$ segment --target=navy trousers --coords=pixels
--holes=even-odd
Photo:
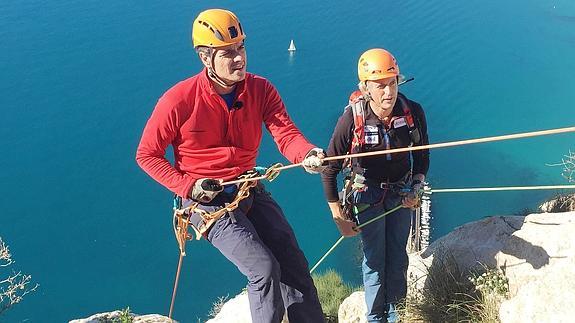
[[[290,322],[324,322],[324,317],[314,284],[309,272],[307,260],[298,245],[293,231],[279,206],[261,184],[251,190],[250,197],[242,201],[237,209],[221,217],[212,227],[207,235],[207,240],[215,247],[245,275],[248,281],[247,288],[251,314],[253,322],[262,323],[282,322],[286,307]],[[225,192],[201,208],[211,211],[221,207],[226,201]],[[192,225],[199,217],[192,216]]]

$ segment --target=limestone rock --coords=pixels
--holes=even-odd
[[[500,308],[499,315],[502,323],[545,322],[567,323],[572,322],[575,315],[575,280],[573,280],[573,268],[575,268],[575,258],[571,257],[567,261],[542,269],[539,278],[531,281],[519,289],[515,297],[503,302]]]
[[[359,291],[353,293],[343,301],[339,308],[338,313],[338,322],[345,323],[366,323],[367,321],[366,316],[367,308],[364,297],[364,291]]]
[[[119,319],[122,314],[118,309],[117,311],[95,314],[87,318],[83,319],[77,319],[69,321],[69,323],[99,323],[114,322]],[[130,315],[133,319],[132,323],[177,323],[177,321],[169,319],[169,318],[161,315],[155,314],[141,315],[130,313]]]
[[[500,310],[501,321],[505,323],[518,322],[571,322],[575,314],[575,285],[573,271],[575,267],[575,211],[574,212],[552,213],[532,214],[525,217],[515,216],[500,216],[487,218],[460,226],[447,235],[437,240],[426,249],[417,254],[410,255],[410,266],[408,270],[410,289],[419,289],[425,286],[427,268],[431,268],[444,253],[451,253],[462,271],[467,271],[481,264],[491,268],[502,268],[509,279],[510,299],[504,302]]]
[[[206,323],[227,323],[231,322],[236,323],[252,323],[252,321],[249,304],[248,296],[246,292],[244,292],[231,299],[225,302],[218,314],[213,318],[207,321]],[[288,323],[287,315],[283,317],[282,323]]]
[[[247,293],[242,293],[226,302],[222,307],[220,311],[214,318],[207,321],[206,323],[225,323],[229,322],[246,323],[250,323],[252,322],[249,305],[248,297]]]

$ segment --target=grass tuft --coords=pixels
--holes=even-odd
[[[501,302],[507,298],[509,293],[508,281],[503,270],[490,268],[482,265],[477,272],[466,272],[460,269],[452,255],[441,252],[434,257],[433,264],[427,268],[427,278],[424,288],[410,293],[400,308],[401,322],[463,322],[492,323],[499,322],[498,312]]]
[[[344,282],[341,277],[336,271],[330,269],[320,274],[315,274],[312,276],[318,292],[318,295],[327,323],[337,322],[338,311],[339,307],[345,298],[346,298],[357,289]]]

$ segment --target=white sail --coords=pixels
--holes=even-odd
[[[295,51],[296,49],[293,39],[290,42],[290,44],[288,48],[288,51]]]

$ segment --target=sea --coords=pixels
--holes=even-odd
[[[248,71],[267,77],[278,89],[293,120],[312,143],[326,148],[334,126],[357,83],[357,60],[363,51],[376,47],[386,48],[397,57],[402,74],[416,79],[401,86],[400,91],[425,107],[431,143],[437,143],[575,126],[575,2],[571,0],[451,0],[429,1],[405,0],[262,1],[187,1],[3,0],[0,4],[0,172],[0,237],[8,246],[15,264],[0,268],[0,280],[15,272],[31,276],[29,287],[38,284],[37,289],[0,316],[0,322],[63,322],[125,307],[138,314],[168,313],[179,252],[172,228],[172,193],[146,175],[135,163],[135,152],[144,126],[158,98],[172,85],[197,73],[202,68],[190,42],[190,28],[199,11],[209,8],[227,8],[238,14],[247,35]],[[575,149],[575,134],[566,134],[436,149],[432,150],[428,180],[432,189],[569,184],[559,163]],[[188,242],[173,317],[182,322],[205,322],[213,303],[222,297],[233,297],[247,285],[239,271],[205,240]],[[319,177],[306,174],[302,169],[288,169],[267,186],[285,212],[311,267],[339,237],[325,201]],[[432,194],[431,240],[435,240],[462,224],[489,216],[522,214],[536,210],[538,204],[563,190]],[[348,284],[361,285],[358,239],[348,239],[318,268],[319,273],[331,267],[340,272]],[[262,142],[257,164],[288,163],[267,134]],[[297,51],[291,54],[286,49],[293,38]]]

